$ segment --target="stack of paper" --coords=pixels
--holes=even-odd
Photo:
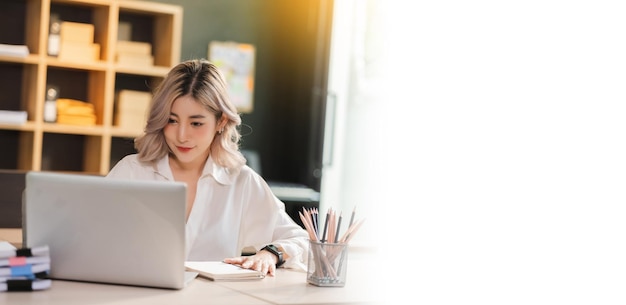
[[[25,45],[0,44],[0,56],[25,57],[29,55],[29,50],[27,46]]]
[[[0,250],[0,291],[24,291],[43,290],[51,287],[51,281],[48,277],[50,267],[49,246],[39,246],[41,247],[26,248],[11,250]]]
[[[94,108],[93,104],[77,100],[70,99],[64,98],[58,98],[57,101],[57,123],[63,124],[80,125],[96,125],[96,117]]]

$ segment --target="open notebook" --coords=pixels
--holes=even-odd
[[[219,261],[189,261],[185,263],[187,270],[200,273],[199,275],[215,281],[226,281],[249,280],[263,279],[266,276],[261,272],[249,269],[244,269],[237,266]]]
[[[49,245],[51,258],[50,278],[163,288],[180,289],[198,273],[185,273],[185,215],[186,187],[183,183],[123,180],[94,176],[45,172],[27,172],[24,199],[24,247]]]

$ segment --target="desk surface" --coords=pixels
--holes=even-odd
[[[377,265],[371,256],[349,258],[348,276],[345,287],[318,287],[306,283],[306,273],[285,269],[279,269],[275,277],[268,277],[259,281],[233,282],[215,282],[198,277],[182,290],[173,290],[115,285],[53,280],[51,289],[29,292],[0,292],[0,304],[50,304],[54,305],[91,304],[105,305],[109,304],[122,305],[131,304],[135,305],[142,304],[158,305],[185,304],[381,304],[383,294],[379,286],[375,282],[375,275],[371,272]]]

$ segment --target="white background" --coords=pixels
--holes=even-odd
[[[369,30],[377,43],[350,49],[346,75],[331,74],[331,89],[338,90],[340,125],[336,140],[334,165],[324,171],[322,207],[337,206],[348,212],[356,204],[372,224],[363,242],[381,245],[384,263],[372,267],[372,276],[379,276],[391,304],[401,301],[417,304],[626,304],[626,5],[621,1],[556,1],[416,1],[382,0],[368,2],[376,7],[375,28]]]

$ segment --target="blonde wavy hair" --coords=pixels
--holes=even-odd
[[[216,163],[228,169],[238,169],[247,162],[239,150],[239,143],[241,136],[238,127],[241,123],[241,119],[235,107],[231,102],[228,96],[226,83],[224,77],[214,64],[204,59],[193,59],[181,63],[172,68],[154,92],[144,133],[135,139],[135,147],[138,152],[138,159],[143,162],[153,162],[162,158],[170,152],[166,142],[163,130],[168,123],[172,105],[177,98],[189,95],[208,110],[214,114],[218,122],[223,119],[228,120],[222,132],[216,134],[210,148],[210,154]]]

